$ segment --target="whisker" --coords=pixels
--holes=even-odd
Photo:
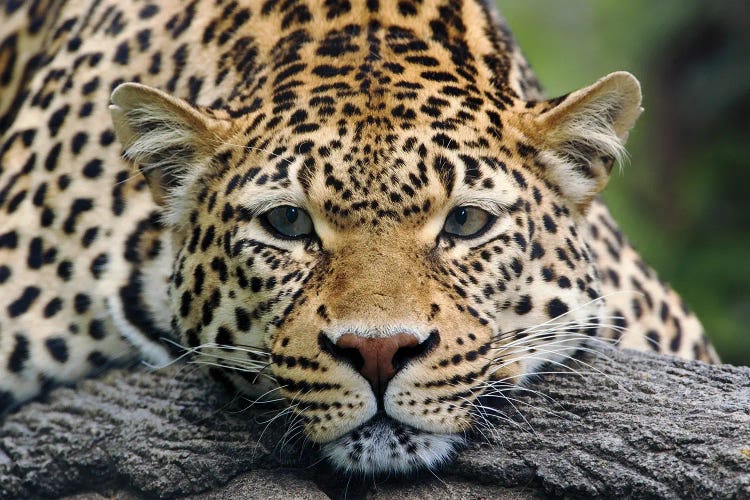
[[[263,404],[272,403],[280,401],[283,401],[287,398],[281,397],[277,398],[273,400],[263,400],[263,398],[269,394],[278,391],[287,386],[277,386],[271,389],[251,400],[243,396],[243,398],[251,403],[237,412],[238,413],[243,412],[248,410],[257,404]]]
[[[606,298],[622,294],[632,294],[630,295],[638,294],[643,295],[642,292],[635,290],[619,290],[598,297],[567,311],[566,312],[548,320],[533,327],[531,329],[537,328],[540,326],[549,324],[563,317],[567,316],[599,302],[603,305]],[[514,332],[518,334],[518,331]]]
[[[546,358],[541,358],[529,356],[522,356],[513,361],[517,361],[527,359],[532,359],[546,363],[551,363],[567,370],[571,373],[575,373],[578,374],[579,372],[573,368],[561,362]],[[567,359],[583,365],[600,375],[606,378],[617,386],[620,387],[619,383],[607,374],[596,368],[594,366],[579,359],[567,356]],[[494,373],[498,370],[507,365],[507,363],[495,367],[496,368],[490,372]],[[544,352],[543,349],[537,352]]]
[[[215,362],[199,360],[193,360],[189,362],[191,364],[209,366],[226,369],[243,372],[255,374],[261,376],[276,384],[276,378],[272,375],[258,372],[257,370],[251,369],[245,369],[238,367]]]
[[[615,324],[611,324],[596,322],[571,321],[567,322],[537,325],[526,329],[504,332],[499,336],[492,337],[494,341],[498,342],[512,335],[517,335],[520,337],[513,342],[520,342],[529,338],[533,338],[553,332],[558,331],[564,331],[572,329],[585,330],[605,328],[609,328],[621,332],[627,331],[626,329]],[[613,317],[605,319],[619,319],[622,317]],[[536,331],[544,326],[544,330]]]
[[[260,373],[262,369],[266,368],[271,365],[267,363],[247,362],[243,360],[222,357],[217,355],[209,354],[202,354],[187,362],[191,363],[212,362],[210,361],[206,361],[212,359],[221,362],[221,366],[230,369],[247,373]]]
[[[548,338],[551,340],[568,339],[575,339],[593,343],[601,343],[608,346],[616,345],[617,341],[610,339],[602,339],[579,333],[562,330],[558,331],[550,331],[520,339],[516,341],[500,344],[499,346],[491,348],[494,350],[506,349],[518,346],[524,346],[524,344],[530,344],[534,341],[540,341],[538,345],[544,345],[543,341]]]
[[[501,380],[495,381],[487,381],[484,385],[480,386],[491,390],[515,392],[519,391],[528,392],[534,395],[538,396],[547,401],[554,404],[559,404],[556,400],[550,396],[540,391],[536,390],[513,383],[507,382],[505,381],[510,379],[519,377],[522,375],[515,375],[517,376],[507,377]],[[570,373],[568,372],[531,372],[522,376],[549,374],[560,373]],[[501,384],[505,384],[505,387],[501,388],[495,387],[494,383]]]
[[[537,406],[529,402],[517,398],[513,398],[501,392],[499,393],[486,393],[481,396],[485,397],[502,399],[510,403],[513,402],[526,406],[537,409],[543,412],[551,415],[557,417],[564,417],[560,413],[547,409]]]

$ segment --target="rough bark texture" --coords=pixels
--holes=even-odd
[[[242,404],[230,404],[214,384],[197,371],[185,366],[154,372],[113,372],[104,379],[87,381],[75,389],[54,390],[44,402],[33,403],[6,418],[0,428],[0,499],[74,495],[78,498],[118,497],[303,498],[351,497],[388,498],[540,498],[551,496],[750,498],[750,368],[715,366],[635,353],[610,351],[578,367],[587,375],[549,375],[531,387],[549,398],[521,391],[514,406],[505,408],[513,422],[499,421],[459,454],[455,462],[444,470],[405,479],[351,480],[320,465],[314,451],[283,442],[284,422],[270,420],[274,413],[268,409],[235,410]]]

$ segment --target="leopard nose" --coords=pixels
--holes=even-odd
[[[392,336],[379,338],[367,338],[349,334],[343,334],[335,345],[342,350],[354,350],[350,354],[358,353],[361,358],[361,365],[358,370],[370,383],[376,394],[383,394],[386,383],[397,373],[397,368],[394,364],[394,358],[399,349],[417,346],[419,342],[418,338],[412,334],[403,333]]]
[[[437,332],[433,331],[424,342],[420,342],[417,336],[409,333],[401,333],[386,337],[372,338],[359,336],[347,333],[341,336],[333,347],[329,340],[327,351],[335,357],[352,365],[371,385],[374,393],[380,400],[384,394],[388,382],[411,360],[422,355],[437,343]]]

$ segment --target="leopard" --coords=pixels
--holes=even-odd
[[[641,257],[619,229],[599,194],[625,155],[625,142],[643,108],[640,83],[630,72],[614,72],[570,94],[548,99],[499,11],[486,0],[83,0],[7,0],[0,5],[0,410],[5,414],[51,389],[136,361],[158,367],[186,358],[205,369],[220,390],[278,404],[303,436],[338,470],[365,474],[402,473],[435,468],[449,462],[481,421],[482,398],[504,396],[548,369],[568,366],[583,353],[609,345],[713,363],[720,362],[697,317]]]

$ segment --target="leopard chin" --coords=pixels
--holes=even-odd
[[[379,414],[357,428],[341,437],[322,445],[322,453],[334,467],[347,473],[375,475],[382,474],[404,474],[423,469],[434,469],[451,460],[459,447],[466,443],[462,436],[450,434],[440,434],[423,431],[399,422],[384,414]]]

